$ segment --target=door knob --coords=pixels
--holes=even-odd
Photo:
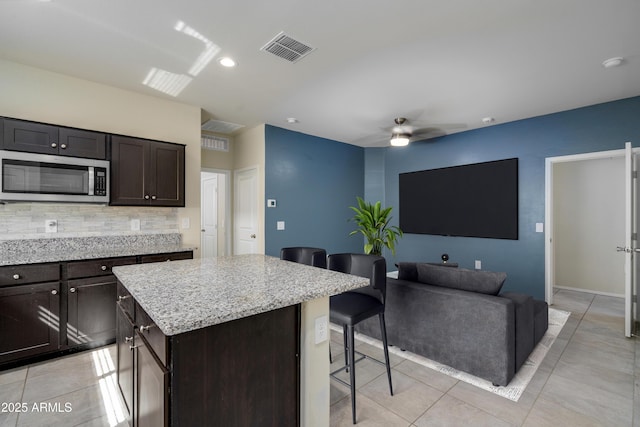
[[[631,252],[631,249],[624,247],[617,246],[616,249],[617,252]]]
[[[250,237],[250,238],[255,239],[256,237],[256,235],[255,234],[251,234]]]

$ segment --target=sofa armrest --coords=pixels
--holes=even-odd
[[[507,298],[513,301],[515,310],[515,347],[516,371],[522,366],[533,349],[534,345],[534,307],[533,298],[527,295],[510,292],[506,292],[499,295],[502,297]]]

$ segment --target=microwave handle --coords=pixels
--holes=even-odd
[[[90,166],[89,168],[88,166],[88,185],[89,183],[88,191],[88,195],[93,196],[94,194],[95,184],[94,171],[94,167]]]

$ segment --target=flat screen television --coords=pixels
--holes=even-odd
[[[475,237],[518,240],[518,158],[501,160],[399,174],[399,227],[406,233]]]

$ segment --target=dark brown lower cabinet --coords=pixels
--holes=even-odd
[[[148,318],[136,304],[135,321],[133,325],[122,309],[118,308],[118,361],[117,372],[120,389],[136,426],[188,426],[213,425],[254,426],[300,426],[300,305],[292,306],[164,338],[164,343],[146,339],[158,333],[157,327],[148,324]],[[135,323],[134,352],[127,354],[129,343],[124,342],[129,338]],[[155,351],[166,352],[166,363],[162,362]],[[144,331],[140,331],[140,319],[145,325]],[[128,383],[129,378],[133,378],[133,384]],[[135,367],[131,373],[132,360]]]
[[[116,278],[112,275],[106,276],[71,280],[67,282],[68,313],[67,322],[67,338],[70,346],[74,346],[92,342],[111,340],[115,337],[116,327],[116,312],[113,307],[116,300]]]
[[[132,424],[132,418],[134,401],[134,325],[130,318],[119,304],[116,310],[117,316],[117,334],[116,338],[117,346],[117,365],[116,378],[128,415],[129,423]]]
[[[169,425],[168,409],[169,387],[169,373],[156,357],[151,348],[146,341],[141,335],[139,331],[136,331],[135,344],[136,357],[135,367],[136,377],[135,406],[134,415],[136,420],[134,425],[141,427],[161,427]]]
[[[58,350],[60,339],[59,335],[60,321],[59,315],[60,297],[60,282],[47,282],[42,283],[4,287],[0,288],[0,363]]]

